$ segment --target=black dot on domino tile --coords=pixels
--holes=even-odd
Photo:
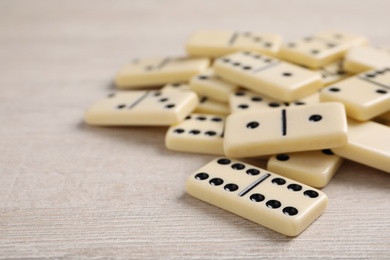
[[[339,75],[345,75],[346,73],[346,72],[342,70],[338,70],[337,73]]]
[[[259,102],[263,100],[262,99],[261,97],[252,97],[251,100],[255,102]]]
[[[252,53],[245,51],[241,53],[245,54],[243,55],[250,55]]]
[[[319,195],[316,191],[312,190],[306,190],[304,193],[305,196],[311,198],[315,198],[319,196]]]
[[[216,132],[214,131],[207,131],[206,130],[205,135],[211,136],[215,136],[216,134]]]
[[[295,47],[297,45],[294,43],[288,43],[287,46],[291,48]]]
[[[237,96],[244,96],[245,94],[245,92],[243,91],[238,91],[234,94]]]
[[[108,98],[111,98],[115,96],[115,93],[110,93],[108,96]]]
[[[249,169],[245,172],[249,175],[250,175],[254,176],[259,174],[261,172],[259,170],[251,168],[252,169]]]
[[[206,117],[202,116],[198,116],[196,119],[200,121],[202,121],[206,120]]]
[[[376,75],[376,73],[374,72],[372,73],[366,74],[365,76],[370,78],[374,78]]]
[[[243,109],[247,109],[249,106],[245,104],[240,104],[239,106],[238,104],[238,108]]]
[[[293,103],[296,105],[305,105],[305,102],[298,101]]]
[[[260,55],[254,55],[253,58],[257,59],[261,59],[263,57]]]
[[[283,185],[287,182],[283,179],[281,178],[274,178],[272,181],[273,184],[279,185]]]
[[[376,93],[382,94],[386,94],[388,92],[385,90],[379,89],[375,91],[377,92]]]
[[[184,132],[186,130],[179,128],[176,129],[172,132],[180,134]]]
[[[157,91],[159,92],[155,92],[154,95],[155,96],[160,96],[161,94],[161,92]]]
[[[292,76],[292,73],[288,72],[284,72],[282,75],[286,77],[288,77]]]
[[[272,59],[266,59],[263,61],[268,63],[272,61]]]
[[[311,115],[309,118],[309,121],[316,122],[320,121],[322,118],[322,116],[317,114],[313,114],[315,115]]]
[[[312,52],[310,53],[314,54],[318,54],[319,52],[320,51],[315,49],[310,51]]]
[[[302,186],[298,184],[289,184],[287,187],[288,189],[294,191],[298,191],[302,190]]]
[[[209,77],[204,75],[201,75],[197,78],[201,80],[205,80],[209,79]]]
[[[195,179],[200,180],[204,180],[208,178],[210,176],[206,173],[202,172],[200,173],[199,173],[195,175]]]
[[[231,183],[227,184],[224,186],[224,188],[225,190],[230,192],[234,192],[234,191],[238,190],[239,187],[235,184]]]
[[[234,62],[233,64],[234,66],[238,66],[242,64],[238,62]]]
[[[168,98],[162,98],[158,101],[163,102],[169,101],[168,100]]]
[[[188,132],[193,135],[196,135],[200,134],[200,131],[195,129],[191,130]]]
[[[254,129],[258,127],[259,125],[259,123],[254,121],[252,122],[251,122],[247,124],[247,128]]]
[[[222,165],[226,165],[231,163],[232,162],[228,159],[226,158],[222,158],[218,160],[217,163]]]
[[[222,60],[222,61],[227,63],[230,62],[230,59],[226,58],[224,58],[220,60]]]
[[[255,36],[254,41],[258,42],[262,41],[262,38],[260,37],[256,37]]]
[[[190,115],[186,117],[185,120],[187,120],[191,119],[191,116]]]
[[[339,92],[340,90],[340,89],[336,87],[332,87],[328,89],[330,92]]]
[[[182,83],[172,83],[171,86],[176,87],[178,87],[182,85]]]
[[[297,215],[298,214],[298,210],[296,208],[292,207],[287,207],[283,208],[282,212],[286,215],[291,216]]]
[[[243,66],[242,68],[245,70],[249,70],[253,68],[250,66]]]
[[[153,68],[153,66],[149,66],[145,67],[145,70],[152,70]]]
[[[266,202],[266,206],[269,208],[276,209],[280,207],[281,205],[281,203],[277,200],[270,200]]]
[[[270,47],[272,46],[272,43],[267,42],[263,44],[265,45],[264,46],[269,48]]]
[[[256,193],[255,193],[250,196],[250,200],[256,202],[260,202],[264,200],[265,198],[262,194]]]
[[[231,166],[233,168],[231,169],[237,170],[241,170],[245,168],[245,165],[240,163],[236,163]]]
[[[332,43],[328,43],[327,46],[327,47],[332,48],[336,46],[336,45]]]
[[[222,120],[222,119],[218,117],[215,117],[211,119],[211,121],[216,122],[221,122]]]
[[[281,161],[285,161],[289,160],[290,156],[289,158],[289,155],[285,154],[278,154],[276,157],[277,160]]]
[[[268,104],[268,106],[273,107],[279,107],[280,105],[281,104],[274,102],[272,102]]]
[[[323,154],[330,155],[334,155],[334,153],[329,149],[323,149],[322,152]]]
[[[124,104],[120,104],[116,107],[119,109],[122,109],[126,107],[126,105]]]
[[[165,106],[165,107],[169,109],[175,107],[175,105],[173,104],[169,104]]]
[[[218,186],[222,184],[223,184],[223,180],[219,178],[214,178],[210,180],[209,183],[214,186]]]

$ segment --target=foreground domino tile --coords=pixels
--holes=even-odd
[[[359,73],[376,68],[383,67],[390,67],[390,47],[385,47],[379,48],[381,47],[363,46],[359,46],[351,49],[347,52],[343,66],[346,71],[354,73]]]
[[[281,102],[268,97],[254,92],[242,89],[240,89],[230,94],[229,102],[231,113],[246,111],[260,110],[272,108],[279,108],[287,106],[284,102]]]
[[[169,125],[180,122],[189,114],[193,111],[198,104],[198,97],[194,92],[188,91],[125,91],[117,92],[107,98],[97,102],[87,109],[85,116],[85,122],[90,125],[113,126],[144,125]]]
[[[216,115],[198,114],[194,113],[186,117],[185,120],[169,128],[165,138],[165,144],[168,149],[172,150],[188,152],[211,154],[223,155],[223,140],[225,117]]]
[[[275,99],[285,101],[292,101],[314,93],[322,87],[322,79],[319,73],[270,57],[252,52],[239,52],[216,59],[213,66],[216,74],[229,81],[245,87],[254,91],[268,96]]]
[[[232,31],[204,30],[201,30],[193,33],[187,41],[186,46],[187,53],[191,56],[204,57],[213,57],[213,58],[229,54],[234,52],[243,50],[248,51],[255,51],[272,56],[276,56],[281,46],[282,38],[279,34],[269,33],[242,32]]]
[[[117,74],[115,80],[116,86],[119,88],[125,88],[150,87],[167,84],[167,83],[174,82],[188,81],[191,77],[208,68],[210,61],[205,58],[171,58],[156,58],[137,60],[134,61],[120,70]]]
[[[331,150],[336,154],[353,161],[390,173],[390,127],[374,122],[369,121],[365,122],[359,122],[351,120],[348,120],[348,143],[344,146],[337,148]]]
[[[318,150],[343,146],[347,143],[347,126],[345,110],[343,104],[336,102],[329,102],[302,106],[294,106],[281,109],[270,109],[259,111],[251,111],[232,114],[227,117],[225,129],[224,146],[225,155],[238,158],[243,157],[255,157],[264,155],[311,150]]]
[[[287,236],[295,236],[300,233],[322,214],[326,207],[328,199],[324,193],[320,191],[295,181],[239,161],[223,158],[219,158],[212,161],[198,170],[189,177],[186,183],[186,189],[189,194],[201,200],[250,220]]]
[[[230,114],[230,109],[228,105],[228,104],[217,101],[209,98],[209,97],[204,96],[199,98],[199,103],[194,112],[199,113],[211,114],[222,115],[226,115]]]
[[[343,158],[336,155],[329,149],[321,150],[275,155],[270,158],[267,165],[268,170],[300,182],[313,187],[320,188],[325,187],[337,171],[343,162]]]
[[[324,86],[326,86],[334,83],[349,77],[353,75],[349,73],[343,69],[343,62],[340,60],[333,63],[320,67],[318,71],[322,75],[322,79]]]
[[[227,82],[223,80],[214,73],[214,70],[208,69],[195,76],[191,79],[189,84],[191,89],[199,95],[202,96],[206,96],[220,102],[229,102],[229,94],[237,89],[237,85]]]
[[[347,51],[349,49],[355,46],[363,45],[367,44],[367,39],[363,37],[339,31],[329,30],[314,34],[308,37],[305,37],[295,41],[287,43],[282,46],[279,54],[281,58],[297,64],[303,65],[314,69],[318,69],[322,66],[329,64],[342,58]]]
[[[321,90],[320,98],[321,102],[335,101],[342,102],[345,106],[347,115],[352,118],[361,121],[369,120],[390,110],[390,69],[386,68],[380,68],[368,72],[362,73],[356,76],[349,78],[327,87]]]

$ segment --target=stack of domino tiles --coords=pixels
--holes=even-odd
[[[168,149],[176,151],[209,154],[220,156],[190,176],[186,185],[187,192],[195,197],[289,236],[296,236],[321,215],[327,205],[327,196],[317,189],[326,186],[346,158],[390,173],[390,49],[369,47],[365,37],[334,30],[324,31],[290,42],[284,42],[279,34],[264,33],[202,30],[192,34],[186,44],[187,57],[151,58],[136,60],[119,71],[115,79],[118,91],[92,105],[86,112],[85,120],[89,125],[106,126],[168,126],[165,142]],[[236,160],[249,157],[268,159],[267,171]],[[259,192],[253,193],[257,189],[265,189],[267,196]],[[281,197],[277,194],[286,193],[279,186],[286,187],[287,193]],[[234,176],[234,172],[244,172],[241,177]],[[248,175],[261,177],[252,181]],[[254,208],[251,203],[258,203],[259,208]],[[304,197],[310,198],[306,203]]]

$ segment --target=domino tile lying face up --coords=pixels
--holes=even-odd
[[[225,81],[216,75],[212,69],[208,69],[195,76],[191,79],[189,84],[191,89],[199,95],[202,96],[206,96],[220,102],[225,102],[225,103],[229,101],[229,95],[238,88],[236,85]]]
[[[191,56],[204,57],[213,57],[213,58],[232,53],[236,51],[244,50],[247,51],[255,51],[272,56],[276,56],[281,46],[282,38],[279,34],[268,33],[242,32],[207,30],[201,30],[192,34],[186,44],[187,53]]]
[[[144,59],[134,61],[120,70],[117,74],[115,80],[116,86],[119,88],[128,89],[142,87],[152,87],[162,85],[173,82],[189,81],[193,76],[208,68],[210,61],[205,58],[189,59],[191,58],[171,58],[166,58]]]
[[[166,147],[171,150],[188,152],[223,155],[223,141],[225,118],[224,116],[201,114],[191,114],[185,118],[185,120],[178,124],[170,127],[167,132],[165,139]]]
[[[332,150],[335,154],[353,161],[390,173],[390,127],[374,122],[369,121],[365,122],[359,122],[351,120],[348,120],[348,133],[349,139],[346,145]]]
[[[272,156],[269,160],[267,166],[268,170],[303,183],[310,186],[318,188],[325,187],[337,171],[343,162],[343,158],[336,155],[329,149],[325,149],[323,150],[311,151],[294,153],[280,154]]]
[[[346,71],[353,73],[359,73],[376,68],[385,67],[390,67],[390,47],[384,47],[378,48],[380,47],[364,46],[359,46],[351,49],[347,52],[343,66]]]
[[[301,232],[323,213],[327,204],[327,196],[320,191],[295,181],[239,161],[223,158],[217,158],[194,173],[189,177],[186,183],[186,189],[189,194],[201,200],[250,220],[287,236],[296,236]]]
[[[364,45],[368,42],[366,38],[348,33],[329,30],[330,31],[325,31],[282,45],[279,55],[282,58],[291,62],[309,67],[313,69],[317,69],[340,59],[344,56],[347,50],[354,46]]]
[[[390,69],[386,68],[380,68],[349,78],[327,87],[321,90],[320,99],[323,102],[333,101],[342,102],[345,106],[347,115],[352,118],[357,120],[364,121],[371,119],[390,110]]]
[[[198,103],[198,98],[195,93],[188,91],[171,90],[169,91],[129,91],[117,92],[104,99],[97,102],[87,109],[85,116],[85,122],[90,125],[113,126],[144,125],[170,125],[181,121],[194,110]]]
[[[336,102],[330,102],[301,106],[296,106],[279,109],[270,109],[259,111],[251,111],[232,114],[227,118],[225,129],[224,147],[225,155],[238,158],[247,157],[254,157],[266,155],[293,152],[312,150],[318,150],[343,146],[347,143],[347,126],[345,110],[343,104]]]
[[[219,58],[214,62],[213,67],[217,75],[228,81],[247,88],[253,91],[270,97],[279,100],[288,102],[299,99],[314,93],[322,87],[322,80],[320,74],[286,62],[281,61],[277,59],[251,52],[239,52]]]

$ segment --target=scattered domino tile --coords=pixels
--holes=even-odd
[[[359,122],[351,120],[348,120],[348,143],[344,146],[337,148],[331,150],[336,154],[353,161],[390,173],[390,127],[374,122],[369,121],[365,122]]]
[[[198,103],[198,98],[195,93],[188,91],[172,91],[124,91],[115,93],[107,98],[99,101],[87,109],[85,116],[85,122],[91,125],[112,126],[143,125],[170,125],[181,121],[194,110]]]
[[[165,140],[166,147],[171,150],[199,153],[223,155],[223,140],[225,117],[223,116],[200,114],[191,114],[185,118],[185,120],[169,128],[166,135]]]
[[[320,67],[318,71],[321,73],[324,86],[326,86],[334,83],[349,77],[352,75],[343,69],[343,63],[340,59],[339,61]]]
[[[334,101],[342,102],[345,106],[347,115],[352,118],[361,121],[368,120],[386,112],[386,111],[390,110],[390,69],[386,68],[377,69],[346,79],[335,84],[322,89],[320,96],[321,102]]]
[[[310,151],[275,155],[270,158],[267,165],[268,170],[300,182],[313,187],[320,188],[326,186],[343,162],[343,158],[336,155],[329,149],[323,149],[325,150]]]
[[[228,104],[216,101],[205,96],[199,98],[199,103],[194,112],[199,113],[211,114],[220,115],[226,115],[230,114],[230,109],[228,105]]]
[[[153,87],[154,86],[163,85],[172,82],[188,81],[191,77],[208,68],[210,61],[205,58],[158,58],[154,59],[148,59],[136,60],[119,71],[115,78],[116,86],[120,88]]]
[[[303,65],[314,69],[318,69],[322,66],[329,64],[342,58],[345,54],[347,50],[354,46],[363,45],[367,44],[367,39],[361,36],[354,35],[338,31],[322,31],[324,32],[317,33],[311,36],[302,38],[298,40],[284,44],[282,46],[279,54],[281,58],[294,63]]]
[[[281,46],[282,38],[279,34],[269,33],[242,32],[232,31],[223,31],[201,30],[203,31],[198,31],[192,34],[186,44],[187,53],[191,56],[206,57],[213,57],[213,58],[229,54],[240,50],[251,51],[255,51],[272,56],[276,56]]]
[[[261,93],[275,99],[285,101],[292,101],[314,93],[322,87],[322,79],[319,73],[270,57],[252,52],[239,52],[216,59],[213,66],[215,70],[216,74],[229,81],[245,87],[259,93]]]
[[[220,102],[229,102],[229,94],[234,91],[238,88],[236,85],[225,81],[216,75],[212,69],[208,69],[195,76],[191,79],[189,84],[192,90],[201,96],[206,96]]]
[[[273,99],[267,97],[263,95],[242,89],[240,89],[230,94],[229,102],[231,113],[246,111],[260,110],[272,108],[281,108],[287,105],[283,102],[277,101]]]
[[[282,234],[289,236],[295,236],[300,233],[322,214],[327,205],[327,197],[324,193],[320,191],[300,183],[251,165],[238,161],[225,158],[219,158],[212,161],[198,170],[189,177],[186,183],[186,190],[192,196],[206,202],[235,214],[271,229]]]
[[[345,110],[343,104],[336,102],[330,102],[301,106],[296,106],[279,109],[268,109],[260,111],[251,111],[232,114],[227,117],[225,128],[224,147],[225,155],[229,157],[253,157],[265,155],[312,150],[318,150],[343,146],[347,143],[347,126]]]
[[[351,49],[347,52],[343,66],[345,70],[354,73],[359,73],[376,68],[383,67],[390,67],[390,48],[384,47],[380,48],[368,46],[359,46]]]

